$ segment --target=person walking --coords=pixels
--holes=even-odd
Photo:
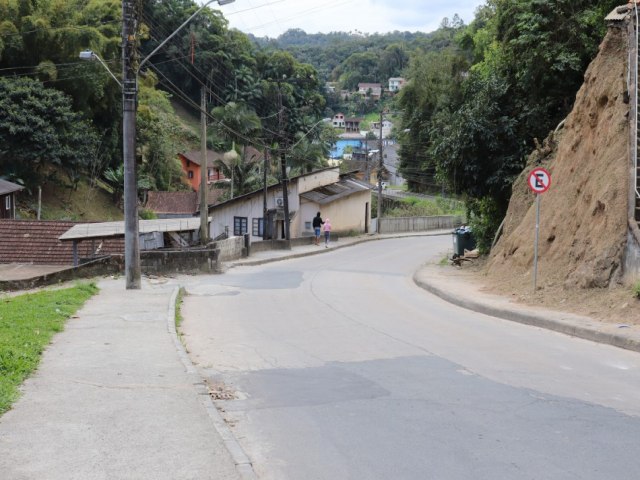
[[[325,248],[328,248],[328,246],[330,239],[330,233],[332,228],[329,217],[324,220],[324,224],[323,226],[324,230],[325,242]]]
[[[321,213],[319,212],[318,211],[316,216],[313,220],[312,225],[314,229],[315,239],[315,245],[319,245],[321,231],[321,227],[324,223],[324,222],[321,217]]]

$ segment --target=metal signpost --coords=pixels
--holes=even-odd
[[[540,195],[549,189],[551,182],[551,177],[549,172],[545,168],[538,167],[531,171],[528,178],[528,186],[536,195],[536,218],[535,233],[534,256],[533,290],[535,294],[537,287],[538,248],[539,238],[540,214]]]

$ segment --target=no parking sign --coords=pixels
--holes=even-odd
[[[551,177],[549,172],[545,168],[538,167],[531,171],[528,178],[528,183],[529,187],[534,193],[539,194],[546,192],[549,188],[551,184]]]
[[[540,194],[546,192],[549,188],[551,184],[551,175],[546,169],[539,167],[531,171],[528,177],[528,186],[536,195],[536,218],[535,233],[534,256],[534,278],[533,280],[534,294],[537,288],[537,277],[538,255],[539,232],[540,220]]]

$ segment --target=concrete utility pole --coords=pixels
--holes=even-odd
[[[289,209],[288,198],[288,181],[286,167],[286,156],[284,150],[281,153],[281,164],[282,182],[283,196],[284,216],[285,240],[290,241]]]
[[[200,229],[200,239],[203,246],[207,244],[209,235],[208,232],[208,211],[207,190],[208,166],[207,143],[207,108],[206,89],[204,84],[201,88],[201,170],[200,187],[200,218],[201,222]]]
[[[137,96],[137,64],[136,37],[137,25],[135,0],[123,0],[122,5],[123,28],[122,33],[122,59],[123,125],[124,194],[125,240],[125,261],[126,289],[141,289],[141,275],[139,246],[136,173],[135,149]]]
[[[268,149],[265,149],[264,153],[263,168],[263,222],[263,240],[267,240],[267,219],[268,215],[267,202],[267,179],[268,157]]]
[[[377,189],[378,187],[377,214],[377,220],[376,225],[378,234],[381,230],[381,221],[383,210],[382,185],[383,156],[383,140],[382,136],[383,110],[380,113],[379,140],[379,163],[377,177],[378,182]]]
[[[236,0],[209,0],[201,6],[138,64],[136,45],[137,21],[137,5],[140,0],[122,0],[122,9],[123,24],[122,35],[122,65],[123,71],[122,80],[123,102],[123,137],[125,228],[125,261],[126,289],[141,289],[141,276],[138,226],[136,164],[135,160],[136,136],[137,90],[137,76],[143,65],[196,16],[211,3],[216,2],[221,6],[234,2]]]

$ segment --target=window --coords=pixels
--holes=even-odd
[[[234,236],[240,236],[248,232],[248,218],[246,217],[234,217]]]
[[[190,167],[191,163],[190,160],[187,160],[186,162],[186,166],[189,167]]]
[[[9,195],[8,194],[5,198],[5,209],[7,210],[11,210],[11,196]]]
[[[212,168],[208,168],[207,171],[208,179],[211,180],[213,179],[214,175],[214,169]]]
[[[252,223],[252,235],[257,237],[261,237],[263,236],[264,222],[264,218],[253,218]]]
[[[312,222],[305,222],[305,230],[312,230]]]
[[[188,177],[189,179],[193,179],[194,178],[194,174],[192,170],[189,170],[188,173]]]

